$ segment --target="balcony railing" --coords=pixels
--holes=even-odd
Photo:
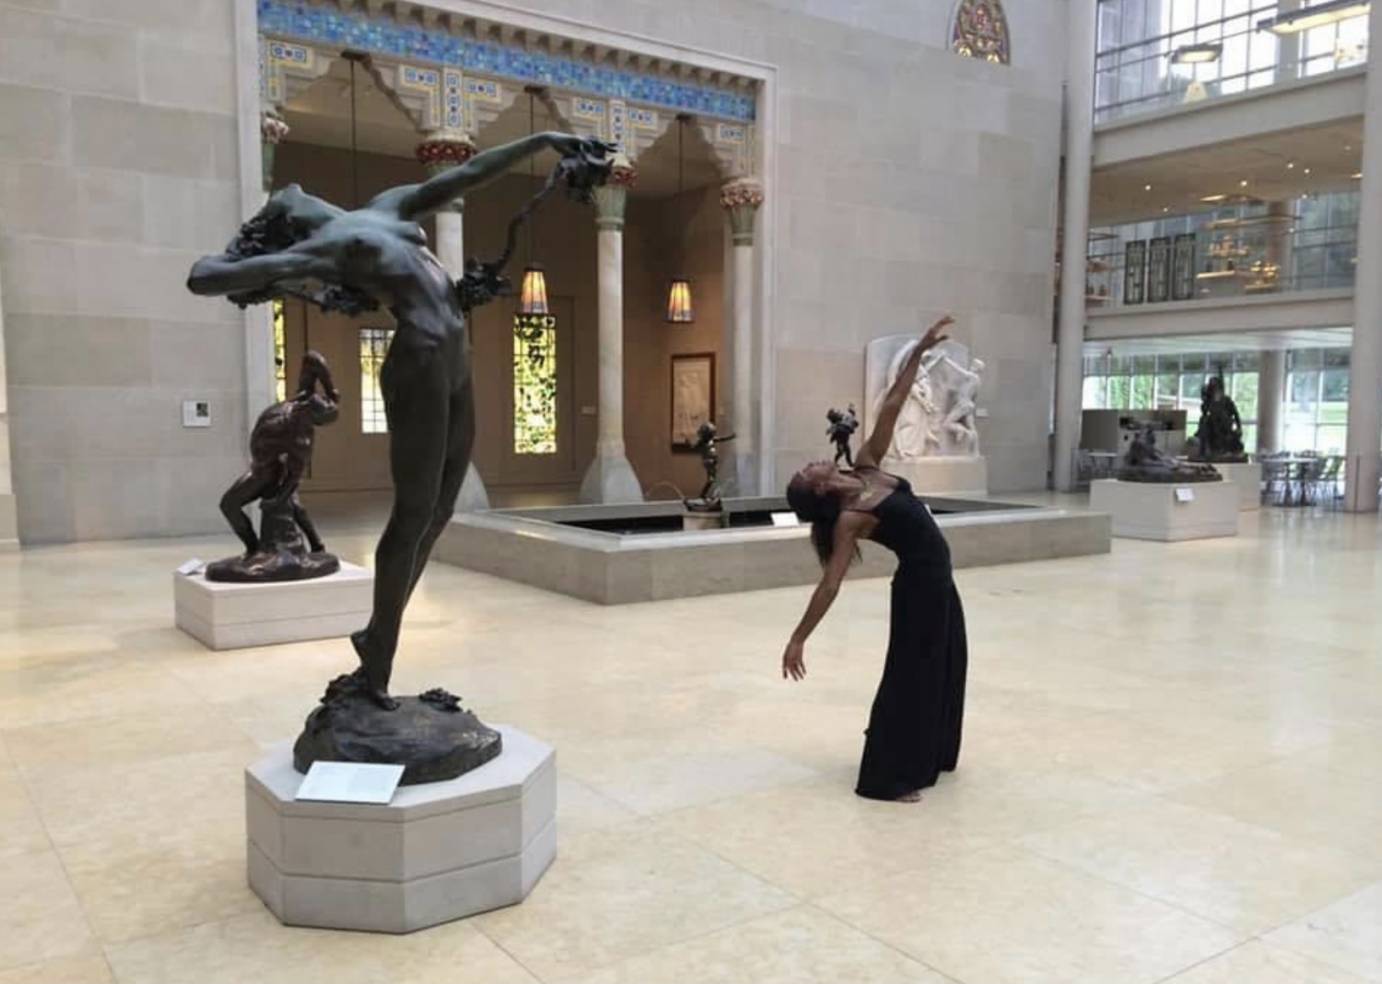
[[[1240,219],[1212,220],[1193,232],[1137,238],[1113,232],[1094,232],[1087,259],[1086,294],[1088,308],[1122,307],[1167,302],[1192,302],[1214,298],[1262,296],[1285,292],[1352,287],[1356,276],[1357,225],[1340,225],[1300,228],[1289,224],[1297,220],[1289,216],[1259,216]]]
[[[1307,78],[1366,64],[1368,43],[1367,15],[1356,5],[1344,7],[1335,0],[1307,5],[1327,7],[1341,16],[1302,30],[1278,34],[1266,25],[1295,7],[1261,0],[1234,0],[1196,5],[1195,0],[1099,0],[1099,49],[1096,56],[1095,124]],[[1224,15],[1197,22],[1206,7]]]

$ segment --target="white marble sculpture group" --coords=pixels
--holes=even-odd
[[[971,358],[967,346],[952,339],[940,344],[927,356],[898,421],[889,459],[907,461],[937,457],[978,458],[979,438],[975,420],[984,362]],[[879,404],[916,343],[914,335],[900,335],[878,339],[870,343],[867,354],[868,374],[867,404],[871,421],[877,414]]]

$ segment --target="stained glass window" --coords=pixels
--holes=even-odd
[[[276,400],[283,401],[286,397],[286,345],[284,303],[281,299],[276,299],[272,303],[275,386]]]
[[[513,449],[516,454],[553,454],[557,452],[557,345],[556,317],[549,315],[516,315],[513,324],[513,390],[514,422]]]
[[[953,26],[951,44],[952,50],[959,54],[996,63],[1008,64],[1010,60],[1010,47],[1007,23],[1000,0],[961,0],[957,9]]]
[[[380,371],[383,365],[393,333],[392,329],[374,327],[359,329],[359,352],[361,375],[361,433],[388,433],[388,428],[380,382]]]

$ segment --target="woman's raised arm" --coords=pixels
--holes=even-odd
[[[924,353],[948,337],[944,334],[945,329],[953,323],[953,318],[947,315],[931,326],[914,348],[882,402],[873,430],[864,443],[857,457],[857,464],[865,466],[876,466],[885,456],[892,442],[897,419],[917,376]]]

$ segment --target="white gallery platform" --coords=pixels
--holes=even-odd
[[[1246,462],[1244,463],[1215,463],[1214,467],[1223,477],[1226,482],[1231,482],[1238,487],[1240,495],[1240,509],[1246,511],[1256,510],[1260,509],[1261,495],[1262,467],[1259,462]]]
[[[400,787],[388,805],[300,802],[293,799],[304,777],[293,768],[291,742],[278,745],[245,772],[248,880],[251,888],[280,921],[288,925],[395,933],[405,933],[523,901],[555,858],[557,783],[554,749],[516,729],[500,725],[504,749],[497,758],[455,780]]]
[[[342,561],[339,571],[323,578],[275,583],[235,583],[207,581],[201,572],[189,574],[174,572],[175,625],[214,650],[221,650],[345,636],[367,624],[372,606],[374,576],[371,570]]]
[[[1090,485],[1090,509],[1096,512],[1108,513],[1112,518],[1112,533],[1116,537],[1166,541],[1176,541],[1237,535],[1240,509],[1240,490],[1233,482],[1165,483],[1130,482],[1113,479],[1092,481]]]

